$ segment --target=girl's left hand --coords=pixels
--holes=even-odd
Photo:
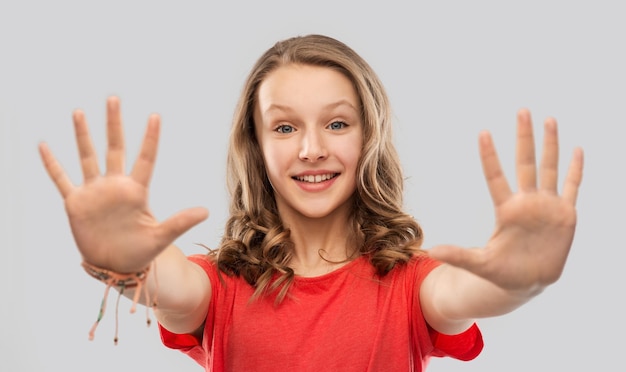
[[[577,219],[575,205],[582,178],[583,160],[582,148],[575,149],[560,196],[557,189],[558,167],[558,145],[557,126],[555,120],[550,118],[545,121],[545,132],[541,162],[538,170],[536,165],[533,133],[530,113],[526,110],[519,110],[517,117],[518,124],[517,131],[516,167],[519,191],[513,193],[502,171],[490,133],[482,132],[479,139],[482,166],[495,209],[495,231],[484,248],[469,249],[448,245],[433,247],[428,253],[434,258],[469,271],[506,290],[533,293],[558,280],[563,270],[573,240]]]

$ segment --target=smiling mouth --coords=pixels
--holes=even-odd
[[[318,183],[326,181],[336,177],[340,174],[338,173],[328,173],[330,174],[311,175],[297,176],[292,178],[294,179],[301,182],[312,183]]]

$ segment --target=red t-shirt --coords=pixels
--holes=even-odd
[[[208,274],[213,289],[202,341],[190,335],[173,334],[160,326],[162,342],[169,348],[179,349],[194,359],[208,371],[218,372],[229,371],[424,371],[431,356],[471,360],[481,352],[483,345],[481,333],[476,324],[462,334],[452,336],[440,334],[428,326],[422,316],[419,299],[419,288],[425,276],[440,263],[425,255],[419,256],[405,265],[398,266],[382,279],[377,276],[371,264],[363,256],[328,274],[313,278],[296,277],[288,296],[280,305],[275,305],[273,295],[250,302],[254,289],[243,279],[222,274],[223,282],[219,279],[216,266],[203,255],[193,255],[189,259],[201,266]]]

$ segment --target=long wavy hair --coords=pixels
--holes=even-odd
[[[289,266],[293,253],[293,243],[290,239],[290,231],[284,226],[278,213],[274,192],[267,175],[261,150],[256,137],[253,117],[259,86],[272,71],[287,64],[302,64],[331,68],[345,75],[352,83],[360,100],[364,140],[361,157],[357,169],[357,185],[350,217],[353,230],[350,237],[357,248],[356,256],[367,256],[379,276],[384,276],[397,265],[406,263],[421,249],[422,231],[418,223],[403,211],[403,175],[398,156],[392,141],[390,104],[382,83],[369,65],[352,49],[340,41],[320,34],[295,37],[278,42],[260,57],[250,72],[235,111],[230,137],[227,165],[227,181],[231,198],[230,213],[220,245],[213,255],[220,270],[228,275],[241,276],[255,289],[253,298],[277,291],[277,302],[283,301],[296,274]]]

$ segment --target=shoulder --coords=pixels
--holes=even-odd
[[[434,269],[441,265],[441,262],[434,259],[430,257],[426,251],[419,251],[414,254],[405,264],[399,265],[393,270],[403,271],[406,276],[414,279],[416,283],[421,283],[427,275],[431,273]]]
[[[208,273],[210,272],[217,271],[217,266],[214,258],[207,254],[193,254],[188,256],[188,260],[197,264],[205,271]]]
[[[209,279],[212,287],[215,288],[219,286],[221,274],[220,274],[215,257],[208,254],[194,254],[187,256],[188,260],[198,265],[205,272]]]

